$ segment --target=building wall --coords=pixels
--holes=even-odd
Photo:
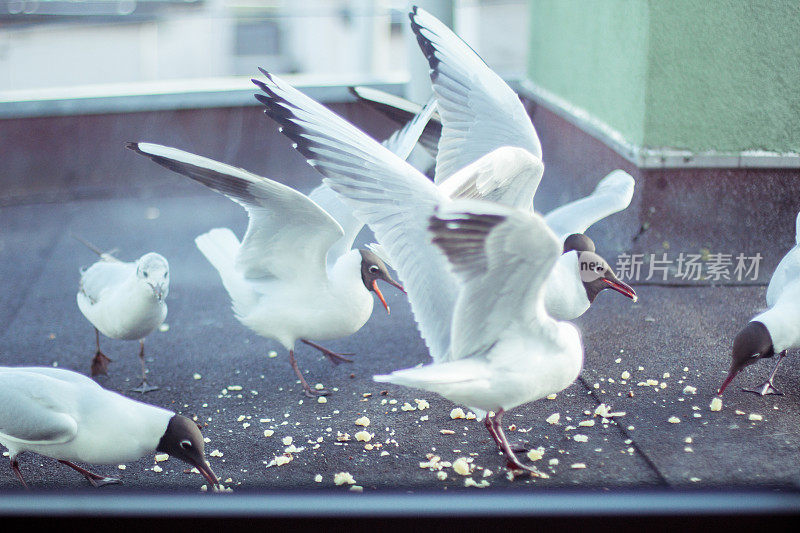
[[[727,152],[758,150],[800,153],[800,5],[795,0],[698,2],[690,0],[616,0],[604,1],[558,0],[533,0],[531,4],[531,35],[528,76],[534,83],[564,99],[620,132],[629,142],[645,147]]]

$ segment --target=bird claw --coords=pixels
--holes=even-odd
[[[147,393],[152,391],[159,390],[159,387],[150,385],[145,381],[141,381],[143,382],[137,387],[130,390],[136,392],[143,394]]]
[[[106,355],[99,351],[98,350],[92,360],[91,367],[91,376],[94,377],[98,375],[107,375],[108,363],[113,362],[114,361],[106,356]]]
[[[320,396],[326,396],[332,394],[326,389],[314,389],[308,388],[303,390],[306,397],[312,398],[316,398]]]
[[[518,461],[515,462],[510,459],[507,459],[507,467],[514,477],[527,473],[532,477],[543,478],[547,478],[548,476],[532,466],[528,466],[524,465]]]
[[[742,390],[750,393],[757,394],[761,396],[772,395],[778,395],[783,396],[784,394],[775,388],[771,381],[768,381],[760,386],[752,389],[744,388]]]
[[[93,487],[98,488],[110,484],[121,484],[121,480],[116,478],[104,477],[97,479],[86,477]]]

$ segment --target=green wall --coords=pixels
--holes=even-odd
[[[800,3],[796,0],[752,1],[736,0],[532,0],[531,5],[531,36],[528,75],[535,83],[582,108],[620,132],[630,142],[647,147],[721,151],[764,150],[782,152],[800,152]]]

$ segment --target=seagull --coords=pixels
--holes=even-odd
[[[118,464],[135,460],[149,453],[164,452],[196,467],[212,486],[218,487],[218,480],[204,458],[204,439],[196,424],[187,418],[168,410],[133,400],[103,388],[90,378],[68,370],[44,367],[0,367],[0,443],[8,449],[12,470],[24,487],[28,488],[20,470],[17,456],[24,452],[32,452],[52,458],[80,473],[95,487],[120,481],[91,472],[73,463]]]
[[[543,174],[543,166],[531,161],[530,154],[541,160],[541,144],[527,111],[517,95],[480,57],[472,48],[443,23],[424,10],[415,6],[409,14],[412,29],[428,62],[438,113],[431,119],[423,137],[435,136],[437,119],[441,121],[435,177],[435,181],[450,198],[482,198],[533,211],[534,196]],[[601,290],[612,289],[636,301],[637,297],[633,289],[619,280],[608,263],[595,253],[595,244],[584,232],[595,223],[626,208],[632,202],[635,180],[623,170],[615,170],[602,179],[589,196],[564,205],[547,214],[544,219],[564,243],[564,253],[552,273],[545,300],[549,313],[558,319],[571,320],[583,314]],[[504,159],[491,165],[504,168],[502,172],[483,173],[476,181],[461,182],[454,176],[465,177],[461,170],[478,159],[484,159],[491,152]],[[361,98],[375,101],[384,108],[400,105],[400,117],[412,107],[369,91],[359,90]],[[497,150],[511,145],[523,150]],[[594,273],[603,271],[602,282]]]
[[[569,322],[557,321],[548,315],[544,306],[544,288],[552,268],[561,252],[561,244],[540,215],[481,201],[461,200],[438,207],[429,225],[433,243],[444,253],[460,283],[450,323],[450,349],[446,358],[427,365],[375,376],[375,380],[436,392],[454,402],[467,405],[483,420],[488,431],[507,458],[509,468],[539,474],[538,470],[519,462],[504,433],[501,422],[505,411],[562,390],[574,382],[582,369],[583,351],[579,330]]]
[[[370,292],[374,292],[389,313],[389,308],[376,282],[383,281],[403,291],[403,287],[391,277],[386,266],[375,253],[365,249],[351,249],[355,233],[351,231],[346,237],[342,226],[328,213],[307,196],[287,186],[236,167],[174,148],[148,143],[128,143],[127,147],[163,166],[197,181],[239,203],[248,212],[249,224],[242,242],[229,228],[216,228],[196,238],[196,245],[218,272],[230,297],[236,319],[259,335],[276,340],[289,351],[289,362],[308,397],[328,394],[327,390],[313,390],[304,377],[295,359],[294,348],[298,340],[320,351],[336,364],[350,360],[313,342],[340,338],[357,332],[372,314],[373,302]]]
[[[142,381],[139,387],[131,389],[142,394],[159,389],[147,383],[147,372],[144,353],[144,338],[161,325],[167,316],[167,306],[165,301],[169,288],[169,265],[164,257],[154,252],[147,253],[134,262],[122,262],[109,253],[103,253],[86,241],[76,236],[74,237],[100,256],[100,260],[81,272],[77,301],[80,311],[95,328],[96,338],[96,352],[91,365],[91,376],[106,375],[108,363],[112,361],[99,348],[99,333],[111,338],[125,340],[138,340],[140,344],[139,356],[142,369]]]
[[[769,309],[755,316],[735,337],[731,354],[732,360],[728,375],[717,393],[721,396],[725,389],[744,368],[763,358],[769,358],[778,355],[775,365],[766,382],[759,387],[743,390],[764,396],[772,394],[783,395],[773,386],[773,380],[779,366],[789,349],[800,347],[800,212],[796,219],[796,244],[781,260],[772,276],[766,292],[766,301]]]
[[[433,311],[426,302],[437,291],[450,292],[449,300],[455,299],[455,281],[449,274],[446,262],[434,248],[429,252],[433,264],[411,267],[406,263],[411,246],[424,246],[427,239],[427,221],[436,205],[456,199],[484,199],[533,212],[531,198],[543,172],[542,160],[521,147],[503,146],[471,163],[444,182],[432,183],[413,167],[380,145],[359,129],[277,77],[261,69],[268,81],[252,80],[265,94],[255,95],[266,106],[266,113],[279,123],[284,134],[291,138],[310,164],[326,176],[325,183],[347,199],[356,215],[371,227],[388,259],[409,291],[409,299],[415,314],[429,312],[440,315],[442,324],[449,323],[449,304]],[[618,205],[620,183],[632,195],[632,188],[622,173],[612,174],[600,184],[591,196],[561,207],[549,218],[566,246],[546,287],[546,302],[549,313],[558,319],[573,319],[585,312],[600,292],[609,288],[635,300],[637,296],[633,288],[618,279],[606,261],[596,253],[593,242],[583,234],[565,235],[569,231],[581,232]],[[436,342],[439,351],[446,348],[447,336]]]

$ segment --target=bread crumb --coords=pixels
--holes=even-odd
[[[587,466],[583,463],[575,463],[571,465],[572,470],[573,469],[585,469],[586,467]]]
[[[480,482],[476,482],[472,477],[465,478],[464,486],[469,487],[484,488],[489,486],[491,484],[486,480],[481,480]]]
[[[462,408],[454,408],[450,413],[450,418],[453,419],[462,419],[466,416]]]
[[[721,411],[722,407],[722,402],[721,398],[717,396],[713,398],[710,404],[710,410],[713,411]]]
[[[552,413],[546,420],[547,423],[554,425],[559,423],[560,417],[560,413]]]
[[[119,466],[118,464],[118,469],[120,470],[124,470],[126,469],[126,465],[124,464],[120,464]]]
[[[417,405],[417,409],[422,410],[429,408],[430,406],[429,402],[424,399],[414,399],[414,401]]]
[[[343,484],[353,485],[356,483],[352,475],[348,472],[340,472],[335,474],[334,475],[334,484],[338,486],[345,485]]]
[[[537,461],[542,459],[544,454],[545,449],[541,447],[537,449],[532,449],[527,452],[527,456],[529,460],[533,461]]]
[[[200,380],[202,378],[201,374],[197,373],[194,373],[193,375],[193,379],[198,380]]]
[[[438,471],[436,474],[436,475],[438,479],[444,481],[446,478],[447,480],[448,475],[446,472],[442,471]]]
[[[748,417],[749,420],[754,421],[759,421],[763,420],[763,416],[759,414],[751,413]]]
[[[680,418],[679,418],[675,416],[671,416],[668,420],[669,423],[676,424],[681,422]]]
[[[356,433],[355,432],[354,438],[355,437],[357,441],[364,442],[369,442],[374,436],[374,434],[370,434],[369,432],[365,431],[360,431]]]
[[[317,398],[317,402],[323,404],[327,403],[328,399],[324,396],[320,396]]]
[[[160,453],[162,454],[156,454],[155,457],[155,461],[158,462],[162,462],[168,460],[170,456],[169,455],[165,453]]]
[[[263,433],[265,437],[270,437],[274,434],[274,430],[268,429],[263,431]]]
[[[359,418],[355,421],[355,425],[366,427],[370,426],[370,420],[368,417],[364,416],[360,418]]]
[[[588,436],[581,434],[577,434],[572,438],[577,442],[588,442]]]
[[[349,489],[350,491],[357,492],[363,492],[363,487],[358,485],[352,485]]]
[[[459,474],[463,476],[469,475],[470,471],[470,466],[467,458],[464,457],[460,457],[454,461],[452,465],[454,471]]]
[[[316,483],[320,483],[323,481],[323,477],[321,474],[317,474],[316,476],[315,474],[314,480]]]

